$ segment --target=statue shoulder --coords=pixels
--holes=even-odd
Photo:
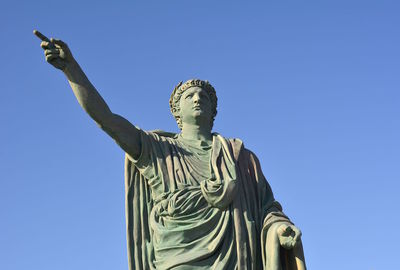
[[[157,145],[173,144],[177,144],[176,143],[177,134],[176,133],[161,131],[163,130],[146,130],[139,128],[141,127],[136,126],[140,134],[140,138],[142,146],[146,146],[153,147]]]
[[[169,132],[157,129],[157,130],[148,131],[148,133],[156,134],[156,135],[169,138],[176,138],[178,134],[177,133]]]
[[[248,151],[244,146],[244,144],[242,140],[238,138],[224,138],[229,144],[231,146],[233,154],[236,160],[238,160],[242,157],[244,157],[248,155]],[[222,135],[221,137],[223,138]],[[218,136],[220,136],[219,134]]]
[[[239,153],[242,158],[249,159],[256,162],[256,163],[260,163],[259,162],[257,155],[254,152],[247,148],[245,146],[243,142],[240,138],[226,138],[227,142],[228,140],[229,142],[232,147],[234,152],[236,152],[238,153],[234,155],[239,157]]]
[[[176,139],[178,135],[177,133],[169,132],[157,129],[158,130],[143,130],[137,127],[140,131],[142,134],[142,136],[146,136],[150,137],[154,140],[159,141],[168,141],[174,139]]]

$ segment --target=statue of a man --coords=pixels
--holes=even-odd
[[[64,72],[80,105],[107,134],[111,136],[126,153],[126,208],[129,269],[175,269],[266,269],[270,270],[291,269],[305,269],[304,257],[300,238],[301,233],[282,211],[280,204],[274,198],[272,192],[262,173],[257,157],[237,139],[227,139],[216,133],[212,133],[213,122],[217,112],[217,99],[215,89],[208,81],[192,80],[177,85],[171,95],[170,102],[171,111],[181,131],[178,135],[159,131],[148,132],[141,130],[122,117],[112,112],[103,99],[88,79],[72,55],[67,45],[60,40],[47,38],[38,31],[33,32],[41,39],[47,62]]]

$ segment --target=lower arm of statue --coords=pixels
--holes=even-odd
[[[75,95],[78,101],[81,106],[98,124],[103,125],[106,121],[112,117],[112,113],[108,106],[95,88],[89,80],[79,65],[76,61],[71,61],[67,66],[64,71],[64,72]]]

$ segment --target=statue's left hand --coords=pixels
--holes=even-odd
[[[302,233],[301,232],[297,227],[289,223],[283,223],[278,225],[277,229],[277,233],[279,240],[281,246],[286,249],[291,249],[295,247],[301,240],[300,239]]]

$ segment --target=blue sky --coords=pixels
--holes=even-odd
[[[68,43],[76,59],[112,109],[143,129],[159,129],[178,132],[168,105],[169,95],[179,81],[194,78],[207,79],[215,86],[219,98],[218,113],[213,129],[227,137],[239,137],[259,158],[265,175],[286,212],[302,230],[306,259],[309,269],[400,269],[397,252],[400,239],[397,229],[399,223],[400,137],[400,5],[398,1],[217,1],[116,1],[111,4],[105,2],[72,0],[67,2],[31,1],[15,1],[1,4],[0,28],[2,33],[0,47],[2,85],[0,103],[1,141],[0,162],[0,269],[127,269],[124,208],[123,152],[79,107],[63,74],[45,63],[39,40],[31,33],[34,28],[51,37],[57,37]]]

